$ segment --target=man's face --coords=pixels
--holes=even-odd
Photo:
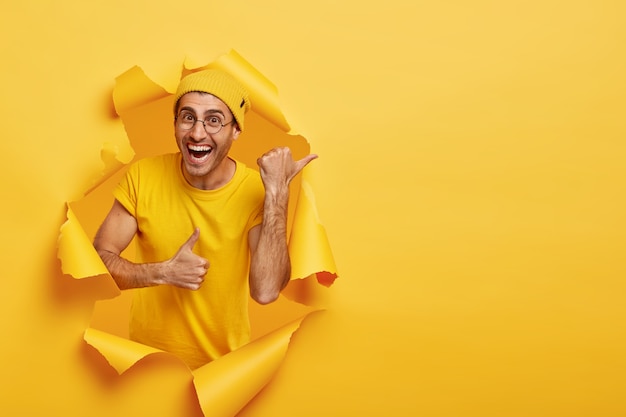
[[[241,134],[228,107],[219,99],[212,95],[196,92],[191,92],[182,96],[179,101],[177,117],[191,120],[192,116],[199,120],[187,131],[175,123],[175,134],[177,145],[182,154],[183,166],[183,172],[187,181],[196,187],[205,189],[214,188],[215,184],[222,185],[229,180],[232,173],[230,169],[227,156],[233,142]],[[208,134],[201,120],[219,118],[220,124],[227,124],[216,133]]]

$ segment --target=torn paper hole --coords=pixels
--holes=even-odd
[[[196,390],[204,410],[211,409],[211,415],[220,415],[216,410],[238,410],[265,385],[282,360],[291,335],[303,317],[320,307],[324,298],[316,289],[327,289],[338,275],[325,231],[319,220],[311,187],[299,176],[292,182],[289,206],[288,234],[293,279],[278,302],[263,307],[250,303],[253,329],[261,329],[249,344],[193,371]],[[205,67],[224,69],[245,84],[250,93],[253,108],[246,114],[246,130],[233,145],[230,155],[256,169],[256,158],[275,146],[289,146],[294,158],[298,159],[310,153],[310,146],[304,137],[289,134],[289,126],[280,111],[275,87],[239,55],[233,51]],[[68,218],[61,231],[58,255],[62,262],[63,272],[77,278],[97,276],[112,281],[91,244],[96,231],[113,203],[112,190],[124,173],[124,167],[132,158],[119,155],[119,150],[105,147],[102,154],[105,168],[96,185],[79,201],[69,203]],[[113,96],[116,109],[121,118],[137,159],[164,153],[176,151],[171,114],[174,98],[161,87],[148,79],[140,68],[135,67],[118,77]],[[141,366],[144,358],[170,354],[130,341],[122,329],[127,323],[128,295],[114,292],[111,302],[123,307],[118,314],[97,315],[106,301],[97,302],[91,326],[85,333],[85,340],[99,351],[120,374],[133,366]],[[228,396],[221,397],[213,395],[226,379],[232,381]],[[273,309],[280,312],[281,322],[258,320]],[[123,255],[133,259],[132,244]],[[256,380],[253,385],[242,387],[243,382]],[[102,299],[110,298],[112,294],[103,294]],[[183,73],[193,71],[186,68]]]

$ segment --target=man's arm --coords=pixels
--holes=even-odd
[[[311,161],[318,156],[311,154],[298,161],[293,161],[289,148],[275,148],[265,154],[257,160],[265,189],[264,211],[262,223],[249,231],[249,242],[251,253],[251,260],[249,281],[250,285],[250,292],[253,299],[261,304],[268,304],[277,299],[280,292],[289,282],[291,271],[291,267],[287,243],[287,213],[289,197],[289,185],[292,179]]]
[[[192,249],[199,237],[199,229],[195,229],[192,235],[180,248],[174,257],[162,262],[137,264],[120,257],[121,252],[128,246],[138,229],[136,220],[122,205],[119,201],[115,200],[114,204],[97,233],[93,245],[120,289],[127,289],[166,284],[173,285],[193,290],[200,288],[209,265],[208,261],[193,253]]]

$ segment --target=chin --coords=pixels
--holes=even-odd
[[[197,165],[193,165],[186,163],[185,166],[186,172],[187,170],[188,175],[195,177],[203,177],[207,175],[211,172],[211,166],[203,165],[199,166]]]

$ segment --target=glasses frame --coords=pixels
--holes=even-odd
[[[220,132],[222,128],[234,122],[235,120],[234,118],[230,121],[226,123],[220,123],[219,129],[218,127],[216,131],[210,131],[211,127],[206,125],[206,120],[197,118],[193,113],[182,110],[174,119],[177,127],[184,131],[189,131],[193,130],[197,122],[201,122],[203,126],[206,133],[209,134],[216,134]],[[185,128],[181,126],[178,120],[183,112],[190,115],[194,119],[192,124],[189,128]]]

